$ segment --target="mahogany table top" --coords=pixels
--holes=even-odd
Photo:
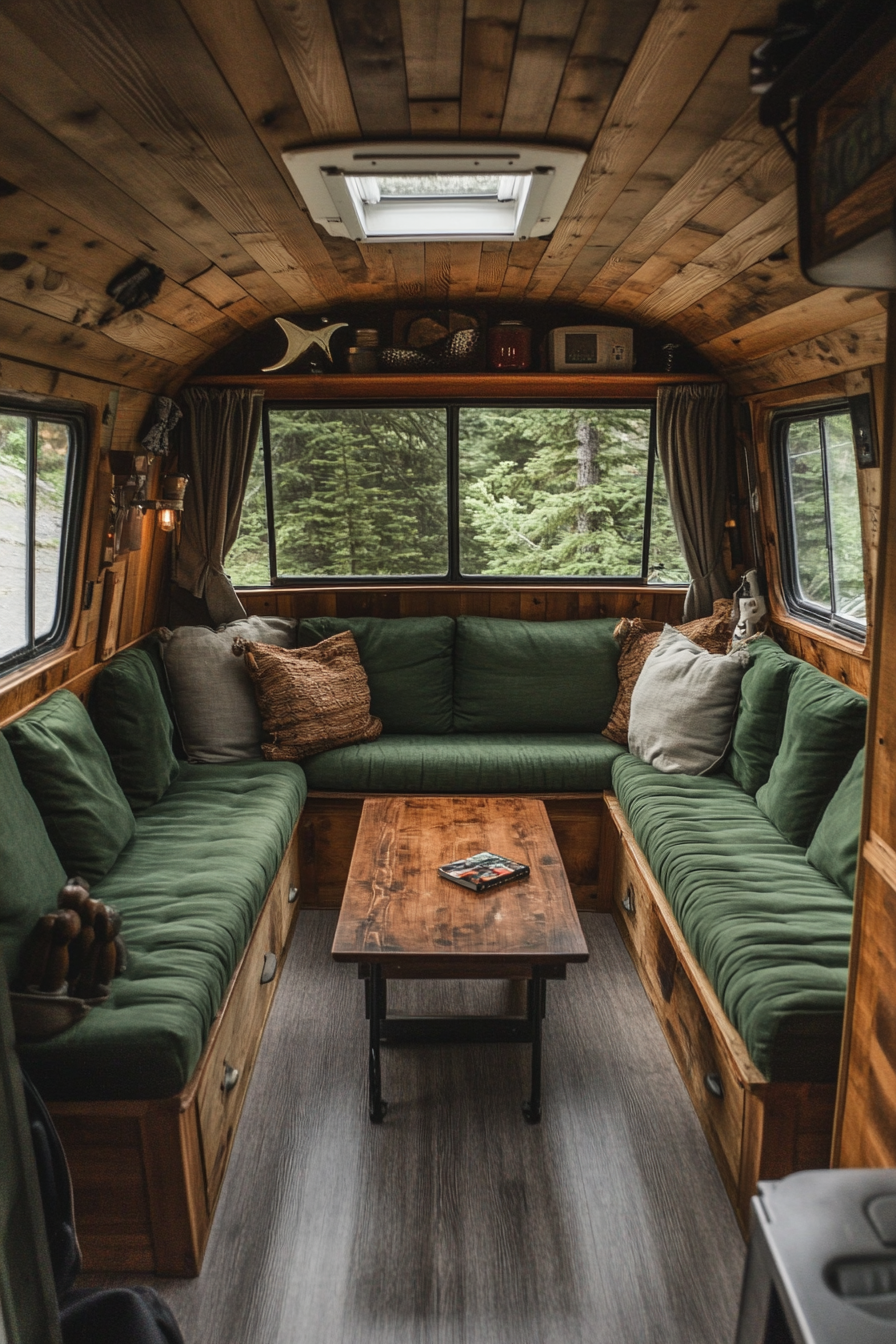
[[[525,797],[441,797],[419,796],[372,797],[365,801],[332,952],[337,961],[382,964],[386,973],[467,977],[531,973],[532,965],[561,967],[567,962],[586,962],[589,952],[543,801]],[[438,876],[438,866],[487,850],[530,865],[531,875],[480,895]]]

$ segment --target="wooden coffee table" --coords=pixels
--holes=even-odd
[[[365,984],[366,1009],[370,1024],[369,1111],[372,1123],[382,1123],[387,1105],[381,1094],[380,1044],[486,1042],[532,1043],[531,1095],[522,1107],[526,1119],[533,1124],[541,1119],[541,1050],[547,979],[565,979],[567,962],[586,962],[589,953],[544,804],[528,797],[466,797],[393,796],[366,799],[331,955],[339,962],[356,962]],[[521,979],[527,981],[526,1017],[387,1017],[386,980],[399,979]],[[487,850],[530,865],[531,875],[481,895],[438,877],[439,865]]]

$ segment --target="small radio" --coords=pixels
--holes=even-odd
[[[549,332],[547,340],[547,360],[549,369],[556,372],[589,373],[630,372],[633,366],[633,333],[631,328],[603,326],[577,326],[556,328]]]

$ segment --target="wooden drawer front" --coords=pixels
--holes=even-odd
[[[723,1043],[719,1040],[658,915],[652,895],[630,853],[623,843],[617,856],[615,892],[616,917],[690,1095],[732,1200],[736,1201],[740,1172],[745,1093]]]
[[[197,1095],[198,1110],[209,1214],[213,1210],[223,1177],[266,1019],[280,974],[285,933],[282,922],[283,896],[275,892],[269,897],[258,922],[219,1022],[214,1042],[206,1059]],[[261,984],[266,952],[277,955],[277,973],[268,983]]]
[[[615,864],[614,891],[614,903],[618,920],[626,934],[626,940],[639,956],[650,941],[650,934],[656,919],[649,891],[633,858],[620,837]]]
[[[287,854],[283,860],[272,884],[267,900],[271,913],[277,945],[272,947],[279,957],[288,940],[291,927],[298,911],[299,890],[298,839],[294,834]]]

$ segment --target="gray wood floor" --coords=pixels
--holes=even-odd
[[[180,1319],[187,1344],[587,1344],[724,1344],[732,1339],[745,1248],[694,1113],[611,917],[584,915],[592,960],[547,989],[543,1124],[529,1128],[519,1110],[528,1087],[527,1046],[422,1047],[384,1050],[384,1091],[391,1109],[380,1129],[367,1123],[363,994],[354,966],[338,966],[328,957],[336,916],[302,911],[259,1057],[200,1279],[154,1280]],[[509,988],[504,985],[430,983],[390,986],[390,1011],[502,1011]]]

